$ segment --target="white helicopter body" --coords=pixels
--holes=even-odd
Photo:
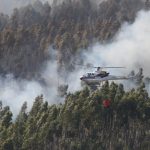
[[[95,67],[93,68],[97,68],[97,72],[96,70],[95,73],[87,73],[87,74],[82,76],[80,79],[82,81],[83,81],[88,84],[100,84],[104,82],[105,81],[120,80],[127,80],[135,78],[137,76],[121,76],[109,75],[109,73],[105,71],[102,71],[103,68],[125,68],[123,67]]]

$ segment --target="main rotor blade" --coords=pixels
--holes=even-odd
[[[103,68],[101,69],[106,68],[127,68],[125,67],[93,67],[96,68]]]

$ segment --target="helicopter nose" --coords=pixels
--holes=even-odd
[[[81,77],[80,80],[83,80],[83,77]]]

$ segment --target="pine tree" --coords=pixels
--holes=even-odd
[[[12,136],[14,136],[13,140],[14,146],[15,149],[18,150],[22,149],[22,144],[24,139],[23,138],[25,137],[23,137],[25,129],[27,118],[28,117],[26,112],[27,108],[27,102],[25,102],[22,106],[21,110],[16,119],[14,131],[14,135]]]

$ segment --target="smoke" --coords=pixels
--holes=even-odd
[[[138,14],[134,23],[132,24],[124,23],[122,27],[114,39],[110,43],[104,44],[97,43],[89,47],[88,50],[85,50],[80,57],[84,60],[84,63],[91,63],[95,66],[123,66],[127,69],[117,71],[109,70],[111,73],[115,73],[115,75],[124,75],[129,73],[133,69],[137,69],[142,67],[146,76],[150,76],[150,71],[149,67],[150,63],[150,41],[149,43],[150,35],[150,11],[146,12],[141,10]],[[59,98],[57,92],[58,84],[64,83],[69,85],[68,91],[73,92],[81,89],[80,80],[80,76],[84,74],[85,70],[79,67],[74,71],[70,73],[65,73],[65,78],[58,74],[56,57],[56,53],[50,48],[50,50],[54,52],[53,60],[49,61],[41,72],[41,78],[44,81],[39,81],[35,80],[29,81],[21,79],[14,79],[13,75],[8,75],[5,77],[0,77],[0,84],[2,85],[0,88],[0,98],[4,105],[8,105],[11,109],[15,116],[17,115],[24,101],[27,101],[29,110],[30,109],[34,100],[37,95],[43,94],[45,99],[51,104],[62,102],[65,100],[63,98]]]
[[[19,112],[21,107],[26,100],[28,107],[28,111],[30,110],[36,97],[42,94],[44,96],[44,100],[48,101],[50,105],[51,104],[54,104],[63,103],[63,102],[65,98],[60,97],[58,92],[58,88],[60,85],[69,84],[68,92],[73,92],[81,89],[80,82],[79,78],[82,73],[83,75],[83,70],[78,71],[76,70],[73,72],[62,76],[58,74],[58,70],[57,59],[56,60],[57,53],[50,46],[49,51],[50,55],[51,54],[52,59],[45,63],[43,68],[41,71],[41,76],[39,80],[34,80],[34,79],[29,81],[24,79],[15,79],[13,75],[9,74],[4,77],[0,77],[0,88],[0,99],[2,102],[4,107],[5,106],[10,106],[11,110],[12,111],[14,116],[16,117]]]
[[[143,68],[144,72],[143,72],[145,77],[150,77],[150,68],[149,70],[150,62],[150,41],[149,43],[150,35],[150,11],[140,11],[137,15],[135,22],[133,24],[125,23],[124,23],[116,36],[109,44],[103,44],[97,43],[93,45],[89,48],[89,52],[83,54],[84,58],[85,61],[86,59],[86,63],[91,63],[95,65],[96,66],[122,66],[127,68],[125,69],[109,69],[110,74],[112,74],[118,76],[128,76],[128,74],[132,71],[130,70],[135,70],[137,73],[139,70],[139,68]],[[130,80],[127,80],[123,81],[115,81],[118,83],[123,83],[126,90],[129,90],[136,87],[135,83],[128,81]],[[148,93],[150,93],[150,89],[149,82],[150,81],[146,82],[147,88]]]
[[[18,1],[20,0],[1,0],[0,3],[0,12],[3,13],[10,15],[13,11],[14,8],[20,8],[21,6],[25,6],[30,3],[29,2],[28,0],[27,1],[23,0]]]
[[[0,13],[2,13],[6,14],[11,15],[14,9],[17,8],[24,7],[30,4],[33,4],[37,1],[41,1],[42,3],[46,3],[48,1],[49,4],[52,5],[53,1],[54,0],[0,0]]]
[[[31,108],[34,100],[37,96],[43,94],[44,96],[44,100],[47,100],[49,103],[50,104],[58,103],[62,101],[62,99],[57,96],[57,82],[55,82],[55,78],[57,79],[54,75],[52,80],[50,75],[49,78],[54,82],[49,83],[46,85],[40,82],[35,80],[29,81],[21,79],[18,79],[18,80],[13,77],[13,75],[7,75],[5,78],[3,77],[0,78],[0,84],[2,85],[0,88],[0,99],[1,99],[4,106],[10,106],[11,109],[15,117],[18,114],[23,103],[26,101],[28,105],[28,111]]]
[[[133,69],[136,70],[142,67],[144,69],[144,73],[146,76],[150,76],[150,68],[149,70],[150,62],[150,41],[149,43],[150,35],[150,11],[144,12],[146,11],[143,11],[139,12],[134,23],[132,24],[124,23],[115,38],[108,44],[100,44],[98,43],[93,46],[90,47],[91,52],[87,53],[84,53],[84,56],[88,62],[93,64],[97,66],[101,65],[104,66],[123,66],[127,68],[123,71],[126,72],[126,73]]]

